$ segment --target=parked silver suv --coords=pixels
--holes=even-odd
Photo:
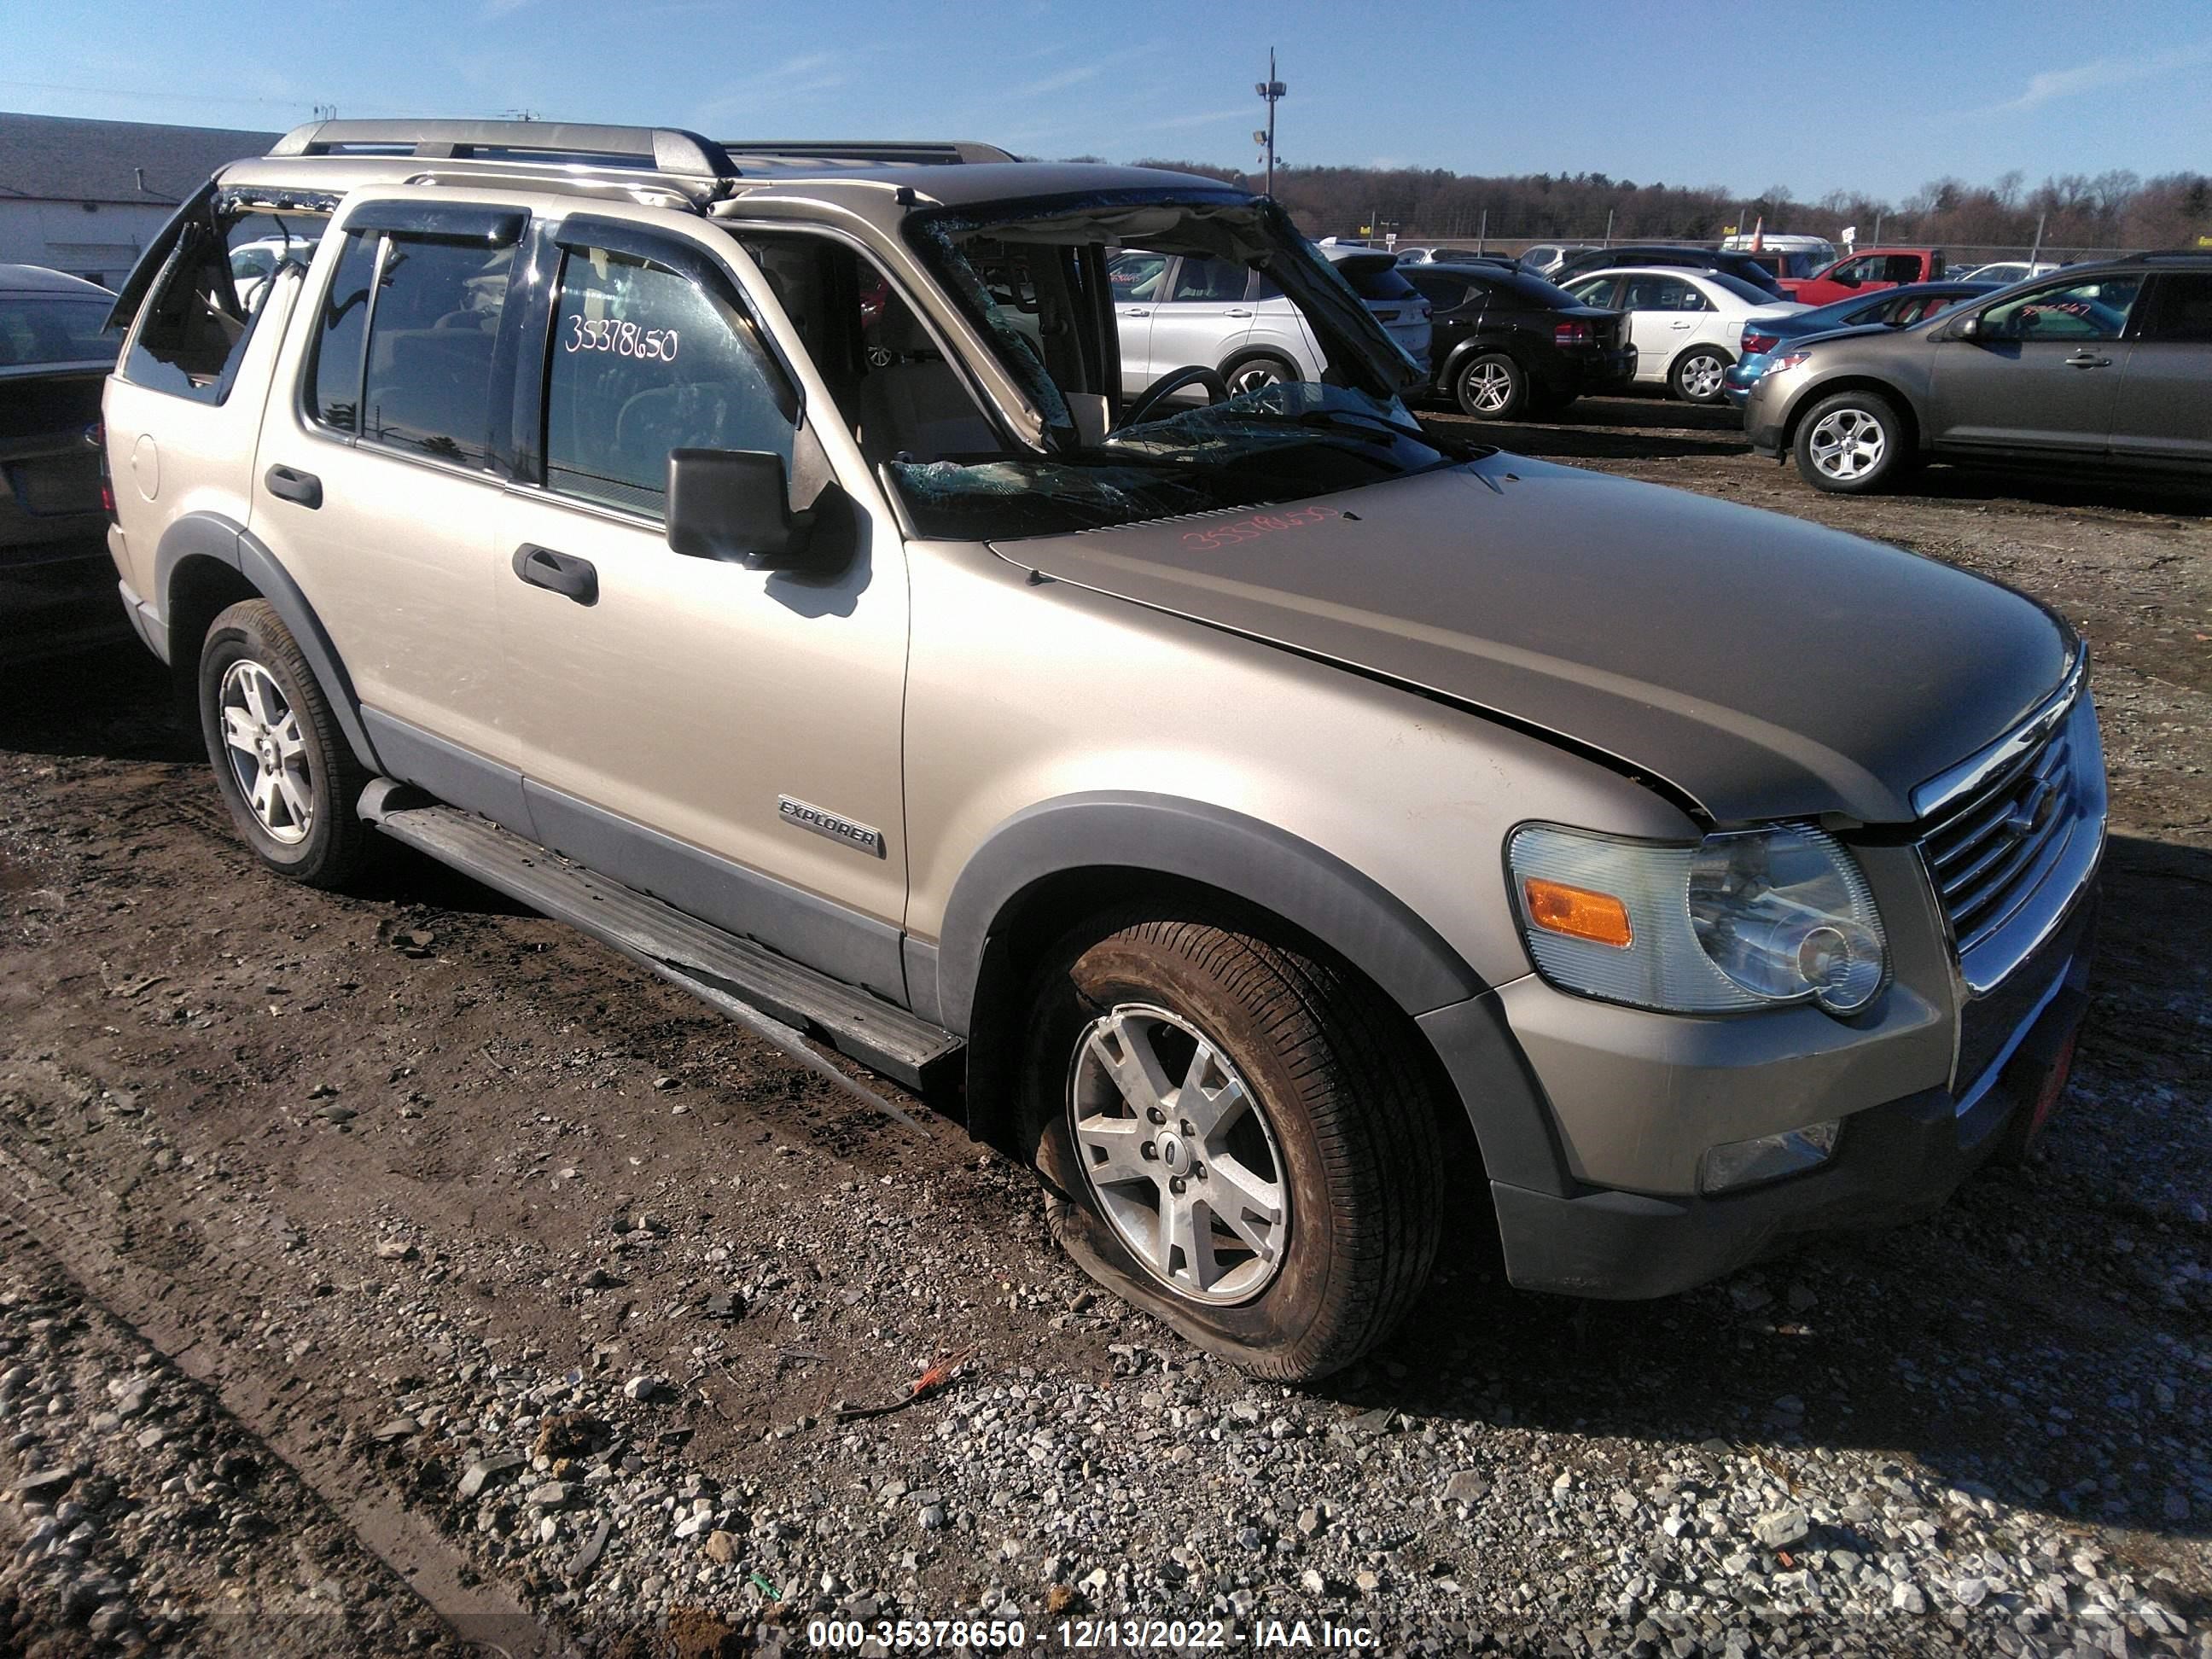
[[[2057,1096],[2081,1005],[2106,789],[2080,641],[2032,602],[1948,567],[1796,521],[1453,442],[1421,428],[1397,396],[1418,370],[1275,205],[1204,179],[1105,167],[1024,165],[980,145],[721,145],[680,131],[531,125],[326,123],[228,167],[180,212],[119,299],[131,335],[105,401],[124,594],[145,639],[194,697],[220,792],[263,863],[312,884],[347,881],[380,830],[566,920],[763,1030],[808,1033],[927,1093],[963,1093],[972,1132],[1036,1163],[1068,1250],[1120,1293],[1264,1376],[1315,1378],[1370,1349],[1413,1304],[1443,1237],[1496,1231],[1514,1284],[1589,1296],[1652,1297],[1734,1267],[1787,1231],[1913,1214],[2033,1128]],[[1123,387],[1107,257],[1124,246],[1258,271],[1301,310],[1326,374],[1233,394],[1210,364],[1170,365],[1134,396]],[[239,303],[225,242],[252,214],[310,220],[251,315]]]

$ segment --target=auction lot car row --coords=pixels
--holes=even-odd
[[[2185,503],[1940,471],[1912,495],[1825,496],[1751,459],[1719,412],[1612,396],[1540,428],[1436,421],[1437,441],[1488,439],[1875,534],[2024,586],[2097,638],[2097,703],[2127,822],[2108,860],[2083,1057],[2059,1131],[1916,1227],[1802,1248],[1676,1298],[1599,1305],[1503,1292],[1478,1248],[1486,1216],[1446,1231],[1440,1272],[1394,1340],[1322,1391],[1263,1387],[1085,1285],[1053,1248],[1024,1173],[880,1080],[884,1113],[581,939],[409,859],[355,897],[258,881],[217,796],[163,735],[167,703],[149,674],[114,655],[12,683],[1,716],[0,895],[17,948],[0,968],[0,1202],[42,1190],[70,1200],[10,1230],[0,1277],[0,1487],[75,1477],[63,1499],[0,1507],[0,1636],[84,1624],[277,1653],[385,1652],[435,1614],[460,1635],[530,1650],[447,1598],[465,1578],[594,1641],[786,1643],[822,1628],[1018,1622],[1054,1651],[1090,1630],[1220,1624],[1243,1646],[1267,1626],[1371,1632],[1392,1652],[1703,1650],[1916,1651],[2202,1649],[2212,1480],[2205,1413],[2202,937],[2203,522]],[[453,1558],[409,1578],[334,1552],[351,1499],[405,1512]],[[1188,520],[1191,554],[1259,556],[1326,523],[1314,497]],[[905,824],[794,793],[773,827],[834,851],[897,857]],[[663,368],[696,344],[678,322],[585,313],[576,354]],[[264,1447],[161,1379],[144,1345],[166,1346],[238,1406],[293,1425]],[[266,1473],[301,1447],[330,1505],[299,1531]],[[629,902],[623,888],[539,857],[547,901]],[[922,1371],[951,1379],[910,1411],[848,1419],[830,1402],[882,1411]],[[743,744],[744,711],[720,703],[699,753]],[[1514,603],[1571,623],[1534,580]],[[133,1319],[94,1341],[101,1299]],[[898,368],[933,367],[910,331]]]

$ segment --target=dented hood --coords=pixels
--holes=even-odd
[[[1547,732],[1665,781],[1722,823],[1838,812],[1869,823],[1910,821],[1912,789],[2009,731],[2061,684],[2076,645],[2069,629],[2036,605],[2005,588],[1925,558],[1799,520],[1651,485],[1502,453],[1465,465],[1255,514],[1226,514],[1006,544],[1002,556],[1051,576],[1346,665]]]

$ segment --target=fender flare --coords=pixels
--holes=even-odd
[[[357,759],[373,774],[384,771],[360,714],[359,700],[335,647],[302,591],[265,546],[246,528],[220,514],[202,511],[184,514],[164,531],[156,549],[154,584],[165,627],[173,616],[172,586],[177,567],[193,557],[210,557],[238,571],[271,605],[299,645]]]
[[[1263,908],[1322,942],[1364,974],[1413,1020],[1439,1062],[1492,1176],[1547,1193],[1570,1189],[1551,1111],[1487,985],[1426,921],[1377,882],[1322,848],[1262,821],[1200,801],[1139,792],[1097,792],[1065,796],[1024,809],[986,837],[957,878],[935,955],[908,942],[909,987],[915,1012],[973,1039],[976,994],[992,943],[1025,890],[1057,873],[1101,868],[1147,872],[1202,883]],[[970,1042],[969,1133],[993,1142],[1006,1130],[1012,1078]]]
[[[1367,975],[1404,1011],[1415,1016],[1481,994],[1488,988],[1432,927],[1381,884],[1333,854],[1279,828],[1226,809],[1182,798],[1134,792],[1093,792],[1057,798],[1026,808],[1002,823],[975,849],[956,880],[941,932],[937,963],[938,1022],[960,1034],[969,1031],[987,948],[1010,903],[1039,879],[1089,867],[1132,869],[1199,882],[1259,906],[1321,941]]]

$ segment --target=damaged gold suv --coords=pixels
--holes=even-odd
[[[1730,1269],[1787,1231],[1912,1215],[2035,1129],[2060,1093],[2079,1012],[2106,804],[2097,726],[2074,632],[2027,599],[1936,563],[1796,521],[1482,449],[1425,430],[1399,398],[1419,372],[1274,204],[1212,180],[1130,168],[1026,164],[978,144],[721,144],[678,131],[461,122],[320,124],[222,170],[149,252],[116,307],[131,333],[104,406],[119,520],[110,538],[131,616],[196,707],[220,792],[259,859],[297,881],[343,883],[380,831],[585,929],[758,1029],[832,1045],[925,1094],[963,1097],[972,1132],[1036,1164],[1066,1247],[1115,1291],[1265,1376],[1315,1378],[1365,1352],[1415,1302],[1443,1238],[1493,1234],[1513,1284],[1589,1296],[1658,1296]],[[1232,390],[1234,360],[1177,362],[1132,392],[1109,270],[1127,247],[1249,266],[1298,309],[1323,377]],[[274,225],[288,257],[242,301],[226,250]]]

